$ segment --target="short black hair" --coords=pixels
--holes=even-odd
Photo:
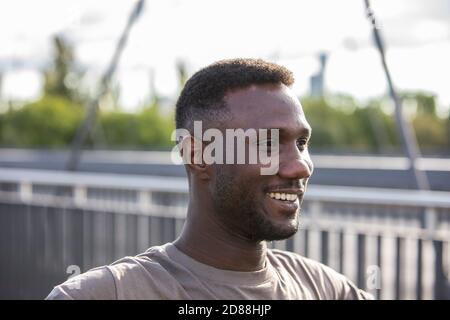
[[[237,58],[218,61],[196,72],[186,83],[177,101],[175,118],[176,124],[176,128],[183,128],[192,132],[193,120],[200,120],[204,121],[213,120],[225,120],[227,118],[227,109],[223,100],[228,91],[235,89],[245,88],[255,84],[283,84],[290,87],[294,82],[293,73],[286,68],[277,64],[258,59],[244,58]]]

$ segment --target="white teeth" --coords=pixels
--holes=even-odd
[[[296,194],[280,193],[268,193],[269,196],[274,199],[288,201],[295,201],[297,200],[297,196]]]

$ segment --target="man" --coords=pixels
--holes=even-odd
[[[294,253],[267,249],[267,241],[286,239],[295,234],[299,226],[300,207],[313,166],[308,151],[311,130],[298,100],[289,88],[294,83],[292,72],[281,66],[256,59],[235,59],[217,62],[199,71],[188,80],[179,98],[176,108],[176,125],[178,129],[184,129],[192,135],[182,137],[180,145],[189,147],[182,150],[188,177],[190,194],[186,222],[180,236],[172,243],[156,246],[137,256],[124,258],[108,266],[99,267],[73,278],[54,288],[47,299],[371,299],[371,295],[359,289],[344,276],[321,264]],[[201,139],[193,133],[195,121],[201,121],[204,130],[213,128],[223,133],[228,129],[278,130],[278,141],[270,135],[263,144],[277,162],[277,172],[267,175],[261,174],[262,162],[243,163],[206,163],[201,155],[199,162],[193,158],[198,154],[195,139]],[[201,141],[201,147],[206,146],[209,142]],[[246,147],[251,148],[247,139]],[[231,152],[229,147],[224,152]]]

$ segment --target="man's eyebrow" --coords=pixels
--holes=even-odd
[[[293,135],[293,130],[288,129],[286,128],[274,126],[275,127],[268,127],[260,128],[260,130],[262,129],[267,131],[269,137],[271,134],[271,130],[278,130],[280,136],[284,136],[295,135],[296,136],[310,138],[312,133],[312,129],[309,125],[307,126],[302,126],[299,130],[295,130],[295,132]],[[259,129],[257,135],[259,136]]]

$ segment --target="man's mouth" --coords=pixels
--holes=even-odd
[[[270,197],[269,204],[271,211],[277,215],[281,214],[283,216],[291,216],[296,213],[300,206],[300,202],[303,195],[304,191],[303,189],[277,189],[275,190],[267,190],[266,194],[269,199]]]
[[[270,198],[283,201],[287,201],[294,202],[298,199],[298,195],[297,194],[289,193],[271,192],[266,194],[270,197]]]

